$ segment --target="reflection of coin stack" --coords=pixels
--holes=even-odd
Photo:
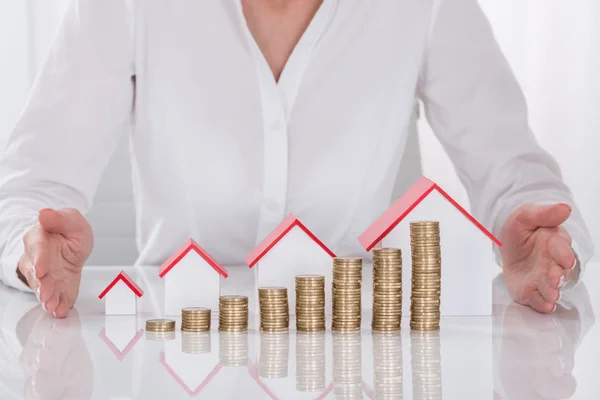
[[[401,337],[400,332],[382,332],[380,333],[374,333],[372,337],[373,341],[374,377],[374,390],[376,399],[380,399],[384,400],[389,399],[399,400],[403,398],[403,362]]]
[[[206,354],[211,352],[211,337],[209,332],[190,332],[182,331],[182,352],[189,354]]]
[[[399,330],[401,325],[402,307],[402,255],[400,249],[391,248],[373,249],[373,308],[372,329],[375,331],[390,331]]]
[[[181,330],[187,332],[205,332],[210,331],[211,325],[211,309],[202,307],[188,307],[182,309],[182,321]]]
[[[441,268],[441,254],[439,222],[431,221],[423,222],[410,222],[412,265],[411,319],[410,323],[411,329],[423,331],[438,330],[440,321]]]
[[[295,279],[296,303],[296,330],[303,332],[319,332],[325,330],[325,278],[321,275],[298,275]]]
[[[271,333],[265,332],[260,334],[260,348],[259,371],[260,378],[274,379],[287,377],[288,371],[289,349],[289,335],[284,333]]]
[[[440,346],[439,332],[411,332],[411,358],[412,374],[413,398],[420,399],[432,399],[430,400],[442,399],[441,357]]]
[[[174,320],[166,319],[151,319],[146,321],[146,338],[150,340],[171,340],[175,338],[175,331],[176,323]]]
[[[362,390],[361,357],[362,357],[361,348],[361,337],[359,332],[351,333],[333,333],[333,382],[334,386],[333,391],[335,398],[344,399],[363,399]]]
[[[332,330],[339,331],[360,331],[361,321],[361,295],[362,273],[362,259],[353,257],[338,257],[334,258],[333,269],[332,296]]]
[[[289,308],[287,288],[283,287],[262,287],[258,289],[260,312],[260,328],[261,332],[284,332],[288,331],[289,325]]]
[[[325,390],[326,382],[326,365],[325,342],[325,332],[309,333],[298,332],[296,335],[296,390],[302,392],[319,392]]]
[[[248,362],[248,334],[245,332],[219,332],[219,354],[220,364],[224,367],[246,367]]]
[[[225,295],[219,297],[219,331],[230,332],[246,332],[248,328],[248,297],[236,295]]]

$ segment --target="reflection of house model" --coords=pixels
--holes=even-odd
[[[295,276],[302,274],[317,274],[325,276],[326,303],[326,311],[330,313],[331,295],[332,259],[336,255],[328,248],[291,213],[246,257],[246,261],[250,268],[255,268],[255,282],[258,287],[267,286],[280,286],[287,287],[290,310],[291,315],[295,314]]]
[[[136,315],[136,298],[143,296],[143,290],[122,270],[107,287],[102,292],[99,296],[99,299],[104,299],[105,303],[105,314],[110,315]]]
[[[218,301],[220,293],[220,277],[227,278],[229,273],[191,238],[169,258],[161,267],[159,271],[159,276],[165,279],[165,315],[180,315],[182,307],[209,307],[215,314],[218,309]]]
[[[409,316],[411,279],[410,236],[410,221],[435,220],[440,222],[442,254],[442,290],[441,311],[442,315],[491,315],[492,276],[498,272],[494,267],[493,249],[489,241],[501,246],[500,242],[471,215],[434,182],[425,177],[421,177],[385,212],[358,238],[361,244],[368,252],[380,243],[384,246],[401,248],[403,256],[403,314]],[[363,283],[363,288],[369,287]]]

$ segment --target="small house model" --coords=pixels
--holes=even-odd
[[[245,258],[249,267],[255,270],[255,283],[257,287],[270,286],[279,286],[288,288],[288,294],[290,315],[295,315],[295,276],[305,274],[325,275],[326,312],[330,313],[331,307],[331,298],[332,260],[336,255],[304,225],[291,213]]]
[[[104,299],[105,303],[105,315],[136,315],[136,298],[143,296],[143,290],[122,270],[102,292],[99,296],[99,299]]]
[[[377,246],[394,247],[401,248],[403,257],[403,315],[409,315],[410,311],[411,266],[410,231],[410,221],[432,220],[440,222],[442,263],[441,315],[491,315],[492,293],[492,277],[497,270],[493,269],[494,261],[493,246],[501,246],[500,241],[460,205],[445,191],[434,182],[425,177],[421,177],[372,224],[357,238],[364,249],[370,251]],[[369,283],[363,281],[363,288],[371,287]]]
[[[180,248],[160,267],[159,276],[165,280],[165,315],[180,315],[182,307],[207,307],[212,309],[214,314],[218,313],[218,304],[220,292],[220,279],[229,277],[226,269],[217,262],[211,255],[198,245],[194,240],[190,239]]]

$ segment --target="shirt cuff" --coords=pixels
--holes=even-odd
[[[18,264],[24,252],[24,245],[22,240],[16,240],[17,243],[11,247],[1,261],[2,272],[1,280],[7,285],[21,291],[26,292],[33,293],[33,290],[22,282],[17,275],[17,270]]]

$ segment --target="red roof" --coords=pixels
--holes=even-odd
[[[99,333],[100,338],[106,343],[109,348],[115,355],[119,361],[122,361],[135,345],[140,339],[143,335],[143,329],[140,329],[137,333],[128,344],[122,352],[118,350],[118,349],[106,335],[105,332],[105,328],[103,328]]]
[[[99,296],[99,299],[103,299],[103,298],[116,284],[120,280],[124,282],[139,298],[143,295],[143,290],[122,270],[117,276],[102,292]]]
[[[167,371],[187,393],[191,397],[198,395],[207,385],[212,379],[220,370],[223,367],[219,364],[210,372],[199,386],[193,391],[188,387],[185,383],[166,362],[164,352],[161,352],[159,356],[159,361],[164,367]]]
[[[225,268],[218,263],[213,257],[196,243],[193,239],[190,239],[181,247],[160,267],[159,276],[162,278],[180,261],[193,249],[198,254],[216,271],[223,277],[227,278],[228,274]]]
[[[425,177],[421,177],[417,182],[412,185],[400,198],[393,203],[391,207],[378,218],[364,233],[359,236],[359,241],[364,248],[369,251],[400,223],[414,208],[434,190],[436,190],[442,195],[456,208],[464,215],[495,243],[499,246],[502,246],[501,242],[484,227],[440,187],[437,184]]]
[[[292,229],[297,226],[300,228],[317,244],[329,255],[333,258],[337,256],[326,246],[296,218],[293,214],[289,214],[258,246],[247,255],[246,262],[249,266],[251,268],[266,254]]]

